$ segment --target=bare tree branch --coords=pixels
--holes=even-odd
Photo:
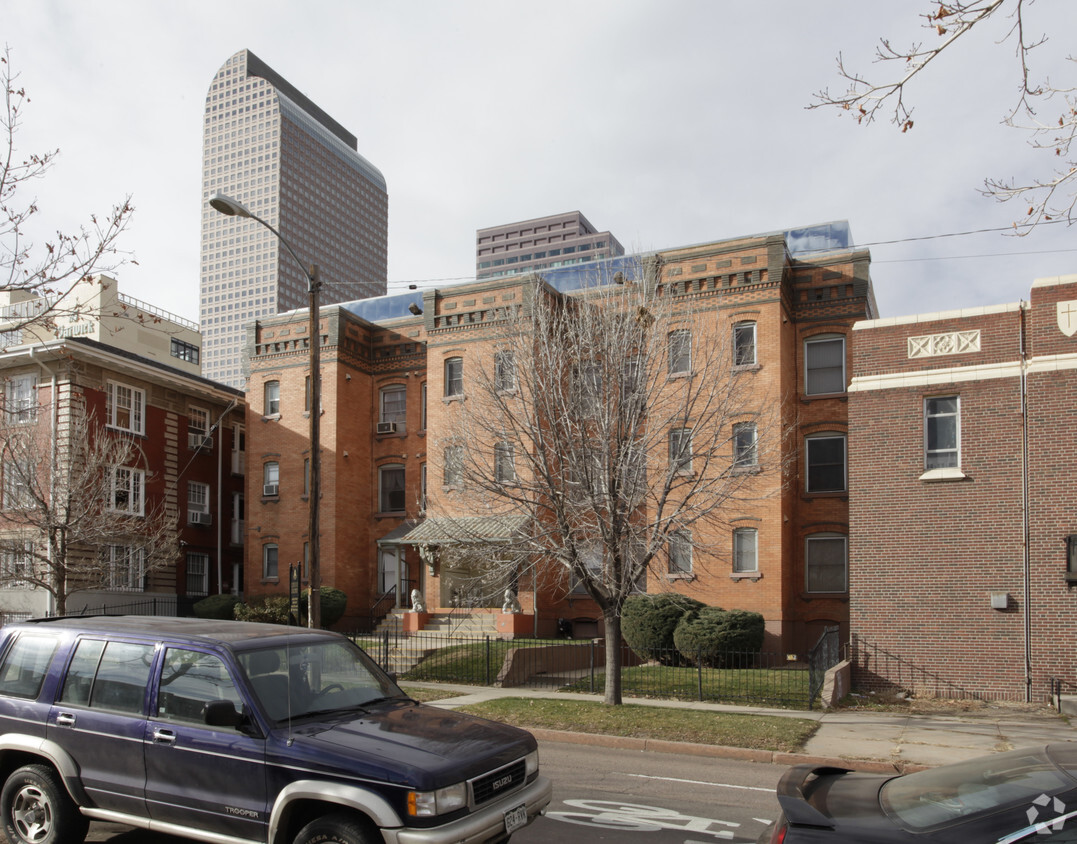
[[[875,55],[878,63],[899,62],[904,70],[895,78],[875,82],[847,68],[840,53],[837,60],[838,75],[849,85],[843,93],[833,95],[828,88],[814,94],[815,101],[808,108],[836,107],[855,116],[858,123],[869,124],[888,110],[890,122],[907,132],[914,127],[913,112],[905,97],[907,86],[961,38],[1005,7],[1011,9],[1012,25],[1000,43],[1012,41],[1019,70],[1018,98],[1003,122],[1006,126],[1028,133],[1030,148],[1052,155],[1049,175],[1024,181],[1002,178],[986,178],[981,193],[1004,203],[1013,200],[1029,203],[1025,212],[1014,224],[1016,234],[1027,234],[1039,223],[1063,219],[1072,224],[1077,193],[1077,155],[1072,144],[1077,127],[1077,99],[1074,86],[1061,87],[1047,79],[1035,83],[1032,70],[1032,52],[1047,42],[1047,35],[1030,35],[1026,23],[1030,0],[934,0],[934,8],[922,16],[925,28],[931,29],[942,40],[930,47],[919,41],[906,48],[896,48],[888,39],[881,39]],[[1050,117],[1040,117],[1040,111],[1049,111]]]

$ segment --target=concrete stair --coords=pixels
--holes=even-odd
[[[451,645],[454,640],[474,642],[488,635],[497,636],[496,619],[493,613],[457,614],[436,614],[431,616],[423,630],[406,634],[403,630],[404,610],[394,610],[383,619],[376,629],[374,635],[381,642],[385,633],[389,632],[388,670],[402,676],[437,649]]]

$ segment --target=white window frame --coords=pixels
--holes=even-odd
[[[691,530],[676,530],[669,535],[667,546],[668,554],[668,573],[672,576],[684,576],[693,574],[693,544]]]
[[[33,543],[30,539],[21,541],[21,547],[17,547],[13,544],[5,548],[0,554],[0,572],[2,576],[0,580],[0,588],[9,589],[28,588],[32,585],[29,580],[34,571]]]
[[[669,374],[674,375],[690,374],[692,367],[692,333],[690,329],[677,329],[670,332],[667,339],[668,369]]]
[[[693,450],[693,428],[671,428],[669,435],[669,463],[672,472],[679,474],[687,474],[692,472]]]
[[[190,515],[195,513],[202,514],[208,514],[210,505],[210,488],[208,484],[202,482],[192,481],[188,481],[188,505],[189,523],[191,522]]]
[[[107,548],[108,560],[108,570],[107,589],[111,591],[145,591],[145,549],[141,547],[118,544],[109,544]]]
[[[517,389],[515,354],[513,350],[497,350],[494,356],[494,385],[497,392],[509,393]]]
[[[209,584],[209,568],[210,558],[208,553],[188,551],[186,555],[186,594],[194,596],[204,596],[208,594]]]
[[[279,546],[275,543],[267,543],[262,546],[262,579],[266,581],[278,581],[280,569],[279,556]],[[272,556],[272,573],[270,570],[270,556]]]
[[[278,461],[267,461],[263,463],[263,496],[265,493],[265,486],[275,485],[277,489],[277,493],[278,497],[280,493],[280,465]]]
[[[758,529],[742,527],[733,530],[733,572],[738,574],[758,572]]]
[[[805,438],[805,491],[809,493],[830,493],[847,491],[848,481],[847,477],[848,471],[847,437],[842,433],[827,432],[814,434]],[[813,446],[832,441],[840,441],[842,447],[841,464],[841,481],[840,486],[832,487],[820,487],[812,484],[812,474],[813,466],[817,468],[837,465],[833,463],[819,463],[813,464]],[[818,449],[814,449],[815,453],[818,456]]]
[[[923,401],[924,437],[924,466],[926,472],[942,470],[959,470],[961,465],[961,407],[960,394],[925,397]],[[938,444],[938,426],[944,423],[940,420],[952,420],[954,447],[940,448]],[[952,401],[954,406],[952,411],[940,412],[931,410],[934,403]]]
[[[444,377],[444,397],[449,398],[458,397],[464,395],[463,378],[463,358],[459,356],[453,356],[445,360],[443,365]]]
[[[834,533],[818,533],[805,537],[805,589],[807,593],[822,594],[843,594],[848,592],[848,537],[842,534]],[[817,570],[822,566],[836,566],[830,561],[816,559],[817,554],[821,553],[822,543],[833,544],[840,543],[844,560],[840,563],[842,582],[842,589],[828,589],[818,588],[818,581],[822,576]]]
[[[280,416],[281,397],[279,380],[265,381],[263,387],[263,415],[267,417]]]
[[[379,392],[379,422],[384,423],[392,422],[396,424],[398,432],[404,432],[406,423],[407,407],[407,385],[397,384],[382,387]]]
[[[137,468],[121,466],[115,466],[112,470],[109,509],[116,512],[134,516],[143,516],[145,512],[145,471]],[[118,498],[122,495],[127,495],[127,502],[121,505]]]
[[[838,395],[847,392],[846,369],[846,339],[844,335],[824,335],[816,337],[809,338],[804,341],[804,372],[805,376],[804,389],[806,395]],[[822,388],[817,384],[813,385],[813,381],[828,381],[833,378],[838,367],[832,366],[811,366],[812,350],[828,344],[840,344],[841,349],[840,358],[840,387],[836,389],[828,389],[838,384],[825,383]]]
[[[210,421],[210,415],[208,409],[193,406],[188,408],[188,449],[195,449],[200,448],[208,436]]]
[[[502,484],[511,484],[516,481],[515,458],[515,452],[514,445],[510,442],[501,441],[495,445],[494,454],[495,481]]]
[[[0,468],[3,475],[2,499],[0,505],[5,510],[26,510],[32,508],[34,504],[32,494],[27,482],[32,467],[24,461],[12,460],[6,460]]]
[[[738,321],[733,326],[733,363],[734,367],[753,366],[758,362],[757,353],[757,323],[753,321]]]
[[[750,469],[758,466],[758,432],[756,422],[738,422],[733,425],[733,469]]]
[[[464,456],[464,447],[460,445],[451,445],[444,448],[443,481],[443,485],[447,487],[457,487],[462,486],[463,480]]]
[[[107,420],[106,427],[138,435],[145,435],[145,391],[122,383],[109,381],[106,388]]]
[[[27,424],[35,421],[37,414],[36,395],[37,377],[34,373],[13,376],[6,381],[5,390],[4,416],[7,424]]]

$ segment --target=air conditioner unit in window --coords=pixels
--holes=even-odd
[[[396,433],[397,429],[397,422],[379,422],[377,425],[377,434],[387,434]]]
[[[212,517],[210,513],[193,511],[188,513],[188,523],[194,525],[212,525]]]
[[[279,484],[265,484],[263,488],[263,496],[268,497],[277,496],[279,491]]]

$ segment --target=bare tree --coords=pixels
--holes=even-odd
[[[1077,124],[1077,87],[1061,87],[1049,80],[1034,80],[1032,59],[1034,51],[1048,42],[1046,35],[1029,33],[1031,0],[935,0],[930,11],[922,15],[924,27],[932,31],[938,40],[929,46],[920,41],[904,48],[894,46],[889,39],[881,39],[876,51],[876,62],[895,64],[899,72],[883,81],[871,81],[846,67],[840,54],[837,60],[839,74],[849,87],[837,95],[826,89],[816,94],[811,108],[835,106],[852,114],[861,125],[873,122],[880,113],[889,114],[891,122],[905,132],[914,128],[913,110],[905,101],[906,88],[941,54],[952,49],[975,28],[1005,10],[1010,10],[1010,26],[1001,43],[1012,43],[1018,63],[1017,100],[1002,122],[1011,127],[1028,133],[1030,146],[1049,155],[1052,162],[1046,175],[1026,181],[986,178],[981,192],[1002,202],[1016,200],[1028,203],[1027,210],[1015,224],[1017,234],[1026,234],[1039,223],[1060,220],[1073,223],[1077,191],[1077,148],[1073,147]]]
[[[148,575],[176,561],[178,550],[177,512],[163,501],[153,505],[146,492],[149,474],[137,443],[132,438],[104,428],[85,409],[80,396],[61,397],[59,406],[5,403],[0,420],[0,583],[41,589],[52,595],[56,614],[63,615],[71,593],[96,589],[141,589]]]
[[[17,136],[22,123],[24,106],[30,101],[24,88],[18,86],[18,74],[11,70],[10,48],[6,48],[0,59],[0,82],[4,86],[5,104],[0,116],[0,212],[0,290],[12,304],[0,317],[5,332],[13,332],[32,324],[49,326],[58,314],[79,317],[86,304],[67,297],[73,284],[96,273],[111,270],[124,261],[117,245],[133,211],[129,197],[102,216],[92,215],[89,224],[72,233],[59,231],[42,243],[34,243],[29,234],[32,222],[40,212],[36,199],[28,195],[33,182],[44,177],[56,162],[59,150],[25,154],[17,148]]]
[[[437,443],[451,491],[437,494],[436,512],[499,516],[525,527],[493,548],[475,536],[470,551],[483,546],[484,578],[513,586],[523,573],[566,591],[581,586],[602,611],[606,649],[605,703],[621,703],[621,613],[626,599],[645,585],[649,569],[665,584],[672,555],[689,553],[729,517],[733,502],[748,502],[774,489],[773,479],[764,482],[765,453],[770,455],[779,412],[754,389],[752,377],[733,366],[729,328],[714,310],[699,310],[674,287],[656,285],[657,261],[643,273],[573,295],[561,295],[538,279],[528,282],[522,306],[504,311],[485,363],[468,358],[467,400],[460,403],[454,433]],[[457,544],[457,556],[469,553],[469,543]],[[473,521],[460,519],[461,532]]]

